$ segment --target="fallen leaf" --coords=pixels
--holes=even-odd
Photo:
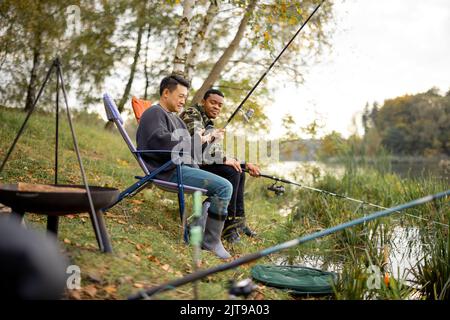
[[[255,295],[254,299],[257,300],[264,300],[265,298],[264,294],[263,294],[259,292]]]
[[[78,290],[70,290],[68,295],[69,297],[69,298],[77,300],[81,300],[81,298],[80,291]]]
[[[68,238],[64,238],[63,242],[64,240],[64,243],[69,244],[71,244],[71,242]]]
[[[169,264],[165,264],[160,267],[164,270],[164,271],[172,273],[173,271],[173,270],[170,266]]]
[[[139,251],[142,250],[142,245],[141,244],[137,244],[135,245],[136,249],[137,250]]]
[[[155,264],[159,265],[160,263],[159,259],[156,257],[152,255],[148,255],[150,256],[147,256],[148,260],[153,261],[151,262],[155,262]]]
[[[133,287],[138,288],[142,288],[145,286],[143,284],[139,283],[135,283],[134,282]]]
[[[126,221],[122,220],[117,220],[118,223],[124,225],[128,224],[127,223]]]
[[[135,204],[139,204],[137,205],[142,204],[144,203],[144,202],[140,200],[135,199],[134,198],[131,202]]]
[[[83,291],[92,298],[94,298],[97,292],[97,287],[96,289],[95,285],[90,285],[85,287],[84,286]]]
[[[105,292],[107,292],[109,294],[113,294],[117,292],[117,288],[113,285],[108,285],[110,286],[107,286],[103,288]]]

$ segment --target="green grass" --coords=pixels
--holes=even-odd
[[[143,287],[157,285],[193,272],[191,249],[183,243],[176,196],[153,187],[145,190],[130,199],[126,199],[107,212],[105,219],[114,250],[114,254],[103,254],[99,252],[87,213],[60,218],[59,243],[72,263],[81,267],[82,290],[66,292],[69,299],[123,299]],[[406,215],[396,215],[347,230],[261,259],[257,263],[270,264],[282,261],[292,264],[302,263],[307,258],[320,260],[319,268],[335,269],[341,273],[341,280],[336,286],[336,298],[402,299],[410,297],[410,288],[402,287],[400,279],[389,278],[391,284],[370,292],[365,285],[367,280],[366,267],[371,264],[383,267],[384,259],[383,248],[390,246],[394,226],[419,227],[423,236],[419,240],[425,249],[424,254],[431,255],[426,245],[430,234],[439,227],[428,221],[433,220],[448,224],[448,202],[437,201],[406,212],[428,220],[418,220]],[[225,246],[235,256],[245,255],[279,243],[347,221],[376,210],[366,207],[357,210],[357,204],[344,200],[289,186],[285,195],[278,197],[266,189],[271,180],[247,178],[246,207],[248,223],[260,234],[257,240],[243,236],[241,244]],[[134,176],[143,174],[122,139],[115,130],[105,131],[103,121],[80,115],[75,119],[75,130],[90,185],[109,186],[122,190],[135,182]],[[341,179],[328,175],[319,177],[315,171],[315,187],[361,199],[388,207],[446,189],[445,183],[432,179],[402,180],[396,175],[352,168]],[[54,147],[54,116],[37,112],[31,117],[30,122],[0,177],[0,183],[13,182],[53,183]],[[65,114],[61,114],[59,176],[60,183],[82,183]],[[226,299],[229,279],[241,280],[250,276],[251,264],[213,275],[199,282],[200,299]],[[3,159],[25,116],[16,110],[0,108],[0,158]],[[287,292],[260,285],[250,299],[294,299]],[[193,299],[193,285],[186,285],[157,295],[156,299]],[[30,214],[26,216],[28,224],[41,230],[45,228],[45,216]],[[202,250],[202,269],[214,266],[222,262],[208,252]],[[191,212],[191,198],[187,196],[187,212]],[[284,208],[289,214],[285,216],[279,213]],[[444,231],[438,239],[448,235]],[[442,261],[436,258],[432,263]]]
[[[70,297],[88,299],[123,299],[143,286],[156,285],[192,272],[192,261],[191,248],[183,244],[176,195],[153,187],[142,192],[131,199],[126,199],[107,212],[105,218],[114,251],[112,255],[99,253],[95,238],[87,213],[60,218],[59,241],[72,263],[81,267],[82,291],[69,294]],[[122,139],[114,130],[110,132],[103,129],[104,123],[97,121],[75,121],[75,129],[81,154],[90,185],[109,186],[122,190],[135,182],[134,176],[143,174]],[[54,116],[36,112],[31,118],[24,133],[0,176],[0,183],[15,182],[54,183]],[[270,235],[283,226],[283,219],[277,212],[277,202],[262,201],[263,196],[252,199],[247,203],[249,224],[255,227],[261,236],[261,240],[244,238],[241,244],[227,247],[235,256],[249,253],[277,243]],[[63,113],[60,123],[59,183],[82,183],[81,177],[66,118]],[[227,299],[228,279],[242,279],[249,276],[250,266],[244,266],[238,269],[211,276],[200,283],[200,299]],[[15,110],[2,108],[0,112],[0,156],[2,160],[26,115]],[[189,299],[193,297],[193,286],[187,285],[175,290],[160,294],[156,298],[169,299]],[[257,298],[274,299],[288,299],[289,295],[274,289],[261,286],[256,294]],[[39,229],[45,229],[45,216],[29,214],[25,217],[29,224]],[[203,268],[220,264],[220,260],[207,251],[202,251]],[[191,197],[187,197],[187,213],[191,210]],[[249,180],[249,189],[254,188]]]

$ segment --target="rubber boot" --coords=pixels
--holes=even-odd
[[[238,225],[237,220],[233,217],[228,217],[225,221],[224,228],[222,234],[223,239],[230,243],[237,243],[241,241],[240,237],[238,233]]]
[[[257,235],[257,233],[250,229],[246,222],[246,218],[244,216],[239,223],[239,228],[246,236],[251,237],[256,237]]]
[[[203,248],[216,254],[219,258],[223,259],[227,259],[231,257],[227,250],[223,246],[221,239],[222,231],[224,227],[224,221],[220,221],[212,218],[208,216],[206,223],[204,237],[202,246]]]
[[[209,201],[204,201],[202,207],[202,214],[200,218],[198,220],[197,225],[201,227],[202,229],[202,233],[204,233],[207,219],[208,215],[208,210],[211,204]]]

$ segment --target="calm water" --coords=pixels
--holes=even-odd
[[[338,177],[343,175],[345,170],[344,166],[339,164],[327,164],[315,161],[283,161],[268,165],[266,171],[268,173],[281,176],[287,179],[293,179],[299,182],[306,182],[310,183],[314,181],[314,177],[322,176],[327,173],[335,175]],[[392,161],[388,170],[393,173],[397,174],[401,177],[406,178],[433,177],[441,179],[450,183],[450,160],[430,161],[408,161]]]
[[[418,240],[419,229],[415,228],[411,228],[407,229],[400,226],[396,226],[391,235],[391,242],[389,248],[388,270],[391,275],[398,279],[403,279],[407,284],[411,284],[413,277],[409,270],[418,263],[422,253]],[[267,173],[279,176],[301,183],[313,185],[314,181],[327,173],[332,174],[338,177],[343,175],[345,171],[344,166],[340,165],[330,165],[313,161],[305,162],[291,161],[287,161],[269,165],[265,170]],[[446,181],[450,181],[450,162],[429,162],[405,161],[391,163],[390,171],[404,178],[434,177]],[[301,265],[339,273],[342,269],[342,265],[330,256],[317,254],[319,255],[305,255],[297,257],[281,256],[275,263],[285,265]],[[285,216],[290,214],[293,203],[287,205],[279,211],[280,215]]]

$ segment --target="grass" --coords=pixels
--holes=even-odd
[[[67,291],[67,297],[71,299],[123,299],[140,289],[183,276],[193,270],[191,248],[183,244],[176,195],[150,187],[130,199],[126,199],[107,212],[105,219],[115,254],[99,253],[88,215],[82,214],[63,217],[60,221],[59,243],[72,263],[81,267],[82,289]],[[432,233],[440,228],[429,221],[433,220],[448,224],[448,202],[437,201],[405,212],[427,219],[421,220],[403,214],[362,225],[261,259],[256,263],[267,264],[284,262],[295,265],[310,260],[320,268],[338,271],[341,275],[336,291],[335,299],[402,299],[410,297],[412,288],[404,286],[400,276],[396,278],[386,266],[385,248],[392,246],[394,226],[420,227],[424,256],[435,256],[427,244]],[[276,196],[267,190],[270,180],[248,178],[246,193],[247,220],[260,236],[257,240],[243,236],[241,244],[225,246],[236,256],[245,255],[282,242],[353,219],[374,210],[368,207],[358,208],[357,204],[344,200],[289,186],[284,196]],[[75,128],[84,165],[91,185],[115,187],[122,190],[135,182],[134,176],[142,173],[120,136],[114,131],[105,131],[103,122],[92,117],[80,116],[75,120]],[[371,202],[387,207],[447,189],[444,182],[431,179],[405,180],[391,174],[353,168],[340,178],[330,175],[320,176],[317,170],[312,170],[315,180],[315,187]],[[54,119],[50,114],[36,113],[30,118],[30,122],[0,177],[0,183],[13,182],[53,183]],[[207,277],[199,283],[199,299],[227,299],[227,288],[230,279],[239,280],[250,277],[251,264]],[[66,119],[61,117],[59,167],[59,183],[82,183]],[[0,108],[0,158],[3,159],[26,114],[10,109]],[[368,265],[377,265],[383,272],[388,269],[390,276],[386,285],[383,277],[380,289],[367,290]],[[250,299],[295,299],[284,291],[260,285]],[[156,295],[157,299],[193,299],[193,286],[187,285]],[[46,217],[30,214],[26,216],[28,225],[44,230]],[[202,269],[214,266],[222,262],[207,251],[202,251]],[[415,267],[427,283],[436,278]],[[448,235],[448,230],[436,235],[440,240]],[[442,284],[433,291],[442,291],[446,284],[438,277]],[[187,197],[187,212],[191,211],[191,198]],[[442,260],[435,260],[433,267],[442,266]],[[280,209],[285,209],[286,215],[280,215]]]

